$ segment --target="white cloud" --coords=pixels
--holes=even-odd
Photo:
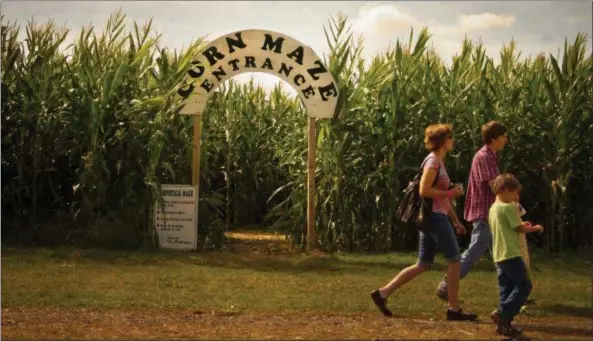
[[[489,13],[482,13],[480,14],[459,15],[458,21],[459,29],[466,32],[470,31],[485,30],[499,28],[509,27],[515,23],[515,17],[512,15]]]
[[[351,21],[353,34],[364,37],[365,57],[369,57],[374,56],[378,52],[394,46],[398,38],[407,41],[411,28],[418,32],[420,27],[424,26],[420,19],[401,8],[401,6],[375,3],[364,4],[359,10],[358,13]]]
[[[435,50],[439,55],[447,64],[451,62],[453,56],[460,53],[462,48],[462,40],[446,40],[440,39],[442,40],[434,40],[433,43]]]
[[[512,26],[516,21],[515,16],[510,14],[485,12],[459,15],[456,22],[449,24],[444,23],[433,17],[421,19],[413,14],[410,10],[398,5],[375,3],[363,5],[352,21],[352,27],[354,32],[363,36],[365,43],[365,56],[372,56],[378,52],[394,46],[397,38],[407,43],[411,27],[413,28],[416,36],[422,27],[427,27],[432,36],[430,42],[438,54],[443,58],[446,63],[450,63],[452,56],[461,52],[463,38],[467,35],[475,44],[484,32]],[[495,55],[499,53],[499,49],[487,51]],[[498,45],[502,46],[502,40]]]
[[[362,6],[358,14],[358,15],[353,21],[353,30],[364,34],[377,35],[388,34],[402,29],[409,30],[411,26],[418,24],[420,21],[415,17],[410,14],[403,11],[395,6],[372,3]]]
[[[417,31],[424,26],[428,26],[430,32],[439,35],[463,35],[467,33],[508,27],[514,24],[516,20],[513,15],[492,13],[466,14],[460,15],[457,19],[457,23],[453,25],[448,25],[442,24],[435,20],[421,20],[409,11],[398,5],[383,4],[377,3],[370,3],[361,7],[357,15],[352,22],[352,27],[354,32],[363,36],[366,41],[373,40],[382,40],[388,44],[390,40],[399,35],[407,37],[412,27]]]
[[[585,14],[583,15],[581,15],[569,17],[565,18],[566,21],[571,24],[575,24],[580,22],[583,21],[590,20],[590,16],[589,16]]]

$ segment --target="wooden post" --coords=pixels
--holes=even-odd
[[[316,189],[315,185],[316,157],[316,119],[313,117],[309,117],[308,122],[308,157],[307,174],[308,178],[307,185],[308,190],[307,211],[307,250],[313,250],[316,246],[315,217],[315,203]]]
[[[200,162],[201,133],[201,114],[194,116],[193,142],[193,149],[192,172],[192,186],[199,186]]]
[[[196,205],[196,240],[198,235],[199,204],[199,190],[200,168],[200,162],[201,140],[201,114],[199,114],[194,116],[193,137],[192,169],[192,185],[197,187],[197,193],[196,197],[197,200]],[[196,251],[200,250],[200,246],[196,245]]]

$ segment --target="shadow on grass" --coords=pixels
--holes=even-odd
[[[235,253],[231,251],[219,252],[182,252],[170,250],[156,250],[120,251],[108,250],[64,248],[56,249],[2,248],[2,256],[20,263],[34,263],[50,260],[61,262],[75,261],[80,262],[94,262],[117,265],[142,266],[188,265],[237,269],[248,269],[263,272],[306,273],[335,273],[347,271],[353,273],[370,273],[379,271],[394,274],[415,262],[414,253],[401,253],[397,256],[379,256],[373,260],[369,255],[364,254],[331,255],[315,256],[293,253],[268,253],[264,251]],[[547,264],[543,258],[533,270],[537,273],[539,268],[545,265],[546,271],[554,270],[560,263],[563,267],[562,273],[582,273],[589,274],[591,270],[588,266],[583,267],[568,260],[557,259],[553,264]],[[488,259],[484,259],[473,267],[472,272],[495,272],[494,266]],[[437,272],[443,272],[446,268],[446,262],[442,260],[437,260],[430,270]],[[267,241],[253,241],[250,245],[262,245],[271,244]]]
[[[355,259],[344,259],[335,255],[312,256],[305,254],[280,254],[261,252],[257,253],[209,252],[198,253],[192,252],[178,252],[169,250],[149,251],[120,251],[89,249],[81,250],[66,248],[52,250],[46,249],[16,249],[2,248],[3,262],[30,264],[48,261],[61,262],[97,263],[113,265],[143,266],[188,265],[234,269],[249,269],[261,272],[308,273],[337,273],[346,271],[352,273],[384,271],[395,273],[415,262],[412,255],[402,254],[400,259],[394,258],[393,261]],[[444,271],[446,267],[445,262],[433,264],[432,271]]]
[[[352,261],[340,259],[334,256],[328,256],[317,258],[304,257],[300,258],[265,256],[235,255],[230,257],[226,255],[222,255],[219,257],[209,257],[201,258],[196,265],[204,266],[228,268],[241,269],[250,269],[262,272],[281,272],[293,274],[297,273],[338,273],[347,271],[352,273],[384,271],[394,273],[414,263],[405,260],[390,262],[378,262]],[[446,267],[436,263],[432,270],[438,271],[442,270]]]
[[[572,327],[559,325],[548,325],[530,324],[525,332],[528,336],[530,331],[536,331],[554,335],[573,336],[593,335],[593,328],[576,327]]]
[[[579,307],[571,306],[563,304],[550,304],[552,305],[547,305],[540,307],[543,312],[568,316],[579,317],[584,317],[593,318],[593,307]]]

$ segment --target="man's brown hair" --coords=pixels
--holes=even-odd
[[[503,136],[507,132],[507,128],[502,124],[496,121],[490,121],[482,126],[481,133],[482,131],[482,139],[484,144],[489,144],[498,137]]]
[[[435,151],[439,149],[444,145],[447,138],[451,138],[452,134],[452,129],[451,125],[447,124],[433,124],[428,126],[425,130],[425,134],[424,143],[426,148],[431,151]]]
[[[495,193],[498,194],[504,191],[510,191],[521,190],[522,186],[518,180],[513,175],[508,173],[504,173],[496,177],[493,185]]]

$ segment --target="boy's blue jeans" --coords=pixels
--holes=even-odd
[[[472,223],[473,227],[470,244],[467,250],[462,254],[460,264],[460,279],[464,278],[485,253],[492,243],[492,235],[489,224],[486,220],[477,220]],[[447,290],[446,280],[444,279],[439,285],[437,290],[446,292]]]
[[[502,321],[510,321],[519,313],[522,306],[532,290],[532,285],[527,274],[527,270],[521,257],[516,257],[496,263],[500,295],[500,301],[499,312]]]

